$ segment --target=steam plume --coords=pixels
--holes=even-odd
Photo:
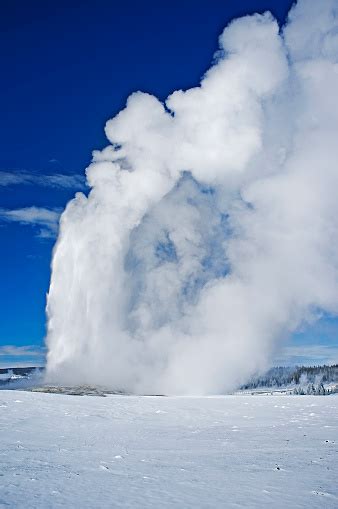
[[[126,108],[106,124],[106,135],[111,144],[100,152],[94,151],[92,164],[87,168],[87,180],[91,190],[88,198],[80,192],[68,205],[61,218],[60,232],[53,258],[51,283],[48,298],[48,378],[66,383],[94,383],[142,393],[215,393],[232,388],[256,371],[265,368],[279,342],[302,323],[315,318],[320,312],[337,313],[338,309],[338,101],[338,2],[334,0],[301,0],[290,12],[288,23],[281,33],[271,14],[249,16],[233,21],[220,36],[217,60],[195,89],[175,91],[163,104],[153,96],[138,92],[129,97]]]

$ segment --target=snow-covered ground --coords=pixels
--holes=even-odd
[[[208,398],[110,396],[106,397],[72,396],[4,390],[0,392],[0,508],[107,508],[122,507],[145,508],[175,507],[180,508],[338,508],[338,396],[231,396]]]

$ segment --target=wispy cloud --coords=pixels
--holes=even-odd
[[[75,174],[65,174],[61,173],[47,174],[42,174],[38,172],[23,170],[0,170],[0,186],[27,185],[33,185],[45,187],[82,189],[85,185],[85,179],[83,175]]]
[[[5,345],[0,347],[0,368],[16,367],[23,366],[27,367],[30,366],[39,366],[44,365],[45,361],[46,349],[44,346],[39,346],[33,345],[25,346]]]
[[[60,213],[61,215],[61,209],[52,209],[32,206],[32,207],[11,210],[9,209],[0,209],[0,220],[8,222],[16,222],[25,225],[30,225],[37,228],[37,236],[41,238],[53,238],[57,235]]]
[[[15,357],[20,356],[26,355],[33,356],[39,356],[43,355],[45,351],[45,347],[42,347],[34,345],[23,346],[7,345],[3,345],[5,346],[0,346],[0,357],[7,356]]]
[[[290,346],[285,347],[280,354],[275,360],[274,364],[283,365],[300,365],[333,364],[338,363],[338,345],[324,345],[316,344],[318,345]]]

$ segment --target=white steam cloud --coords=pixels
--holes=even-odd
[[[93,161],[87,170],[87,180],[91,190],[88,198],[80,192],[68,205],[61,218],[60,232],[53,258],[51,283],[48,299],[48,378],[65,383],[93,383],[141,393],[189,394],[216,393],[232,388],[256,371],[265,368],[279,341],[320,312],[338,313],[338,8],[338,0],[300,0],[290,13],[288,23],[282,32],[271,14],[248,16],[234,21],[222,32],[217,60],[196,88],[176,91],[163,104],[153,96],[138,92],[129,97],[126,108],[106,124],[106,135],[112,145],[93,155]]]

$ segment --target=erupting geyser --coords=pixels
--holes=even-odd
[[[90,195],[78,193],[63,213],[52,265],[52,276],[48,300],[48,353],[47,378],[57,382],[101,384],[138,393],[197,394],[221,392],[243,381],[254,372],[265,367],[279,340],[321,311],[338,313],[338,0],[301,0],[290,12],[288,23],[281,33],[271,14],[248,16],[233,22],[222,32],[217,60],[196,88],[172,93],[164,105],[152,95],[138,92],[129,97],[126,108],[106,124],[106,134],[111,144],[100,152],[93,152],[93,161],[86,172]]]

